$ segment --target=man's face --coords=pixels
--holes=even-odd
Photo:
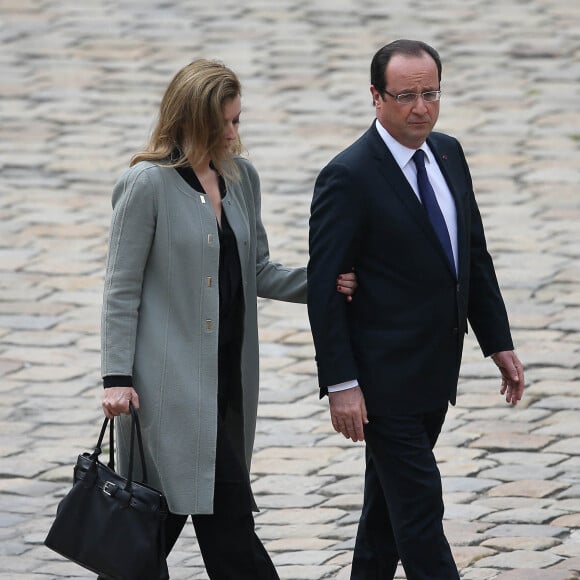
[[[421,96],[409,104],[400,104],[395,98],[385,93],[381,96],[373,85],[371,89],[376,109],[376,117],[390,135],[403,145],[416,150],[423,144],[435,125],[439,112],[439,102],[425,102]],[[391,58],[386,69],[387,91],[393,95],[397,95],[405,93],[421,93],[439,90],[438,70],[435,61],[427,54],[423,54],[419,57],[400,55],[396,55]]]

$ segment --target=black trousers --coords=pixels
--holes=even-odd
[[[459,575],[443,530],[443,505],[440,473],[432,450],[440,433],[447,408],[433,412],[407,415],[395,414],[369,417],[369,424],[365,426],[366,458],[364,501],[356,539],[352,567],[351,580],[386,580],[393,579],[400,559],[408,580],[457,580]]]
[[[214,513],[210,515],[195,515],[191,516],[201,553],[210,580],[280,580],[269,556],[256,534],[252,510],[253,500],[247,472],[240,459],[236,454],[220,419],[218,423],[218,433],[216,457],[216,479],[214,495]],[[166,531],[166,549],[167,555],[171,551],[187,520],[187,515],[170,514],[167,520]]]

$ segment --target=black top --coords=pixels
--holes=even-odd
[[[218,228],[220,247],[219,270],[219,313],[220,329],[219,336],[220,344],[224,344],[239,336],[234,331],[239,330],[242,321],[240,315],[243,310],[242,277],[239,257],[235,235],[227,219],[225,211],[221,211],[221,224]],[[206,193],[190,165],[186,167],[178,167],[177,170],[183,179],[195,190]],[[222,200],[226,199],[227,193],[225,181],[219,174],[219,186]],[[234,325],[229,323],[235,321]]]
[[[218,223],[218,230],[220,246],[219,271],[219,335],[218,339],[220,347],[235,341],[239,343],[243,326],[243,297],[241,267],[235,235],[227,219],[225,211],[221,212],[221,227]],[[206,193],[191,166],[176,168],[181,177],[196,191]],[[118,375],[109,375],[102,378],[104,388],[115,386],[132,386],[132,376]],[[223,176],[219,175],[219,184],[222,200],[226,199],[227,193],[226,183]]]

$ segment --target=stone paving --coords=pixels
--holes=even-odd
[[[149,133],[161,93],[173,74],[195,56],[222,59],[239,73],[245,88],[242,132],[249,154],[262,176],[264,216],[274,258],[296,266],[306,263],[308,209],[314,179],[322,164],[367,128],[373,116],[368,89],[368,65],[376,49],[397,37],[423,38],[438,48],[444,61],[442,113],[438,127],[460,137],[469,158],[488,235],[529,386],[521,406],[509,409],[498,394],[500,384],[492,364],[482,359],[472,336],[468,336],[457,406],[451,410],[437,450],[445,490],[446,528],[463,579],[566,580],[579,577],[580,565],[580,241],[578,183],[580,175],[580,3],[576,0],[409,0],[405,2],[338,0],[217,1],[185,0],[1,0],[0,17],[0,577],[14,580],[94,577],[46,549],[42,544],[60,498],[69,487],[76,454],[94,444],[101,420],[99,374],[99,314],[112,184]],[[317,399],[311,338],[304,306],[261,301],[262,394],[252,483],[262,510],[257,516],[259,530],[283,580],[347,579],[362,490],[363,446],[343,439],[332,431],[325,402]],[[206,579],[190,525],[169,558],[173,579]]]

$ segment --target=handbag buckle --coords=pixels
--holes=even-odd
[[[103,486],[102,491],[106,494],[110,496],[112,496],[112,491],[117,487],[116,484],[110,481],[106,481]]]

